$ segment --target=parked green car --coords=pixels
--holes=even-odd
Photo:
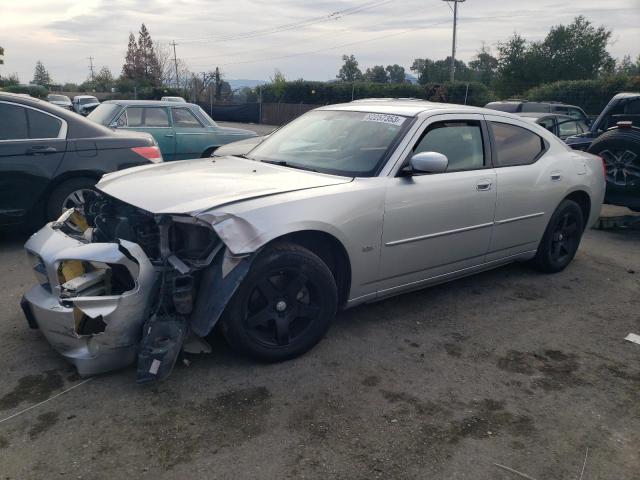
[[[102,103],[87,117],[91,120],[112,128],[139,131],[150,133],[156,140],[165,161],[179,160],[211,156],[217,147],[236,141],[257,136],[253,131],[219,126],[196,104],[161,101],[111,100]]]

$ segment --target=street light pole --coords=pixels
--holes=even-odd
[[[442,0],[448,3],[449,2],[454,2],[453,14],[454,12],[453,31],[452,54],[451,58],[450,71],[450,80],[453,84],[455,77],[455,63],[456,51],[457,29],[457,23],[458,3],[464,2],[466,0]]]

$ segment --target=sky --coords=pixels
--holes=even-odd
[[[451,53],[452,12],[449,4],[440,0],[62,0],[0,0],[0,45],[5,48],[5,64],[0,66],[0,75],[18,74],[23,84],[31,80],[36,61],[42,60],[55,82],[83,82],[89,75],[89,57],[93,57],[94,68],[109,67],[115,76],[120,75],[129,33],[138,31],[141,23],[145,23],[153,39],[166,45],[175,40],[177,56],[194,72],[207,71],[219,65],[226,79],[249,79],[268,80],[277,68],[289,79],[327,80],[335,78],[344,54],[354,54],[363,70],[374,65],[401,64],[408,70],[414,58],[444,58]],[[609,52],[616,58],[629,53],[635,59],[640,53],[640,0],[583,0],[568,2],[552,0],[468,0],[459,4],[458,58],[468,62],[484,42],[495,51],[495,45],[517,32],[529,40],[541,40],[553,25],[570,23],[576,15],[583,15],[596,25],[602,25],[614,30]]]

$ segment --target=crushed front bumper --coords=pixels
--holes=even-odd
[[[134,243],[122,240],[117,243],[85,243],[65,234],[48,224],[30,238],[25,245],[28,254],[37,261],[42,282],[25,293],[22,305],[31,326],[34,322],[55,350],[76,366],[79,374],[85,376],[96,374],[120,368],[135,362],[143,325],[149,314],[149,305],[156,281],[156,271],[142,249]],[[58,270],[63,260],[76,260],[124,266],[134,279],[134,288],[120,295],[62,298]],[[78,334],[77,315],[85,315],[93,319],[98,317],[105,325],[102,332],[94,334]]]

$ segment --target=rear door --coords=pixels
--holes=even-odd
[[[5,224],[24,221],[39,203],[64,156],[66,149],[66,137],[67,125],[64,120],[48,113],[28,106],[10,102],[0,101],[0,223]]]
[[[205,127],[203,124],[188,107],[171,107],[173,125],[176,137],[176,152],[175,156],[176,160],[198,158],[210,147],[219,145],[216,138],[217,136],[214,129]]]
[[[171,123],[169,113],[167,107],[128,106],[118,120],[118,128],[125,128],[130,130],[146,132],[152,135],[158,144],[165,161],[175,159],[176,145],[175,133]]]
[[[492,145],[493,161],[497,177],[497,197],[494,230],[488,255],[487,262],[531,251],[536,250],[550,216],[566,190],[566,172],[562,170],[562,162],[558,162],[555,156],[547,153],[548,145],[544,139],[529,129],[525,123],[503,117],[485,115],[492,134]]]

